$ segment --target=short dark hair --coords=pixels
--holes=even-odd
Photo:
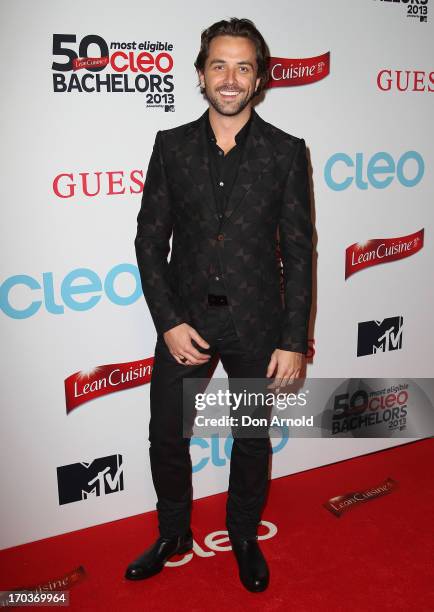
[[[213,24],[201,32],[201,46],[198,55],[194,64],[196,70],[204,71],[205,63],[209,53],[209,47],[211,42],[215,37],[224,35],[244,37],[250,40],[255,45],[258,70],[257,76],[260,78],[260,83],[254,95],[259,95],[264,88],[269,79],[269,73],[268,62],[270,53],[267,45],[262,35],[251,20],[244,18],[240,19],[236,18],[232,18],[229,20],[222,20]]]

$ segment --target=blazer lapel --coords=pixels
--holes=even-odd
[[[206,132],[206,122],[207,110],[194,124],[192,124],[188,133],[188,139],[182,152],[184,156],[184,172],[194,184],[205,213],[214,220],[218,219],[218,215],[211,175]]]
[[[269,142],[264,137],[260,127],[260,118],[254,109],[252,109],[253,116],[244,147],[244,149],[235,183],[230,196],[225,213],[225,218],[228,219],[241,212],[242,205],[249,200],[245,198],[258,181],[273,159],[273,151]]]

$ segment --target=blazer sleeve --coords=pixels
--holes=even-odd
[[[161,334],[184,321],[183,309],[178,296],[173,292],[169,280],[169,268],[167,257],[170,250],[169,242],[173,228],[169,191],[162,153],[161,144],[161,132],[157,133],[146,176],[140,210],[137,219],[137,234],[135,240],[136,255],[140,274],[143,293],[151,314],[157,333]]]
[[[294,157],[285,187],[279,223],[279,238],[283,267],[284,297],[285,304],[281,324],[281,330],[278,348],[302,353],[306,353],[308,348],[308,329],[312,297],[312,237],[313,229],[311,219],[309,184],[305,140],[300,138]]]

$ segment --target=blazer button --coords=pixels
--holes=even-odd
[[[217,240],[220,241],[224,240],[224,234],[218,234],[217,236]]]

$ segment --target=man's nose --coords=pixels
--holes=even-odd
[[[228,70],[227,77],[228,83],[234,84],[235,82],[236,84],[236,68],[229,68]]]

